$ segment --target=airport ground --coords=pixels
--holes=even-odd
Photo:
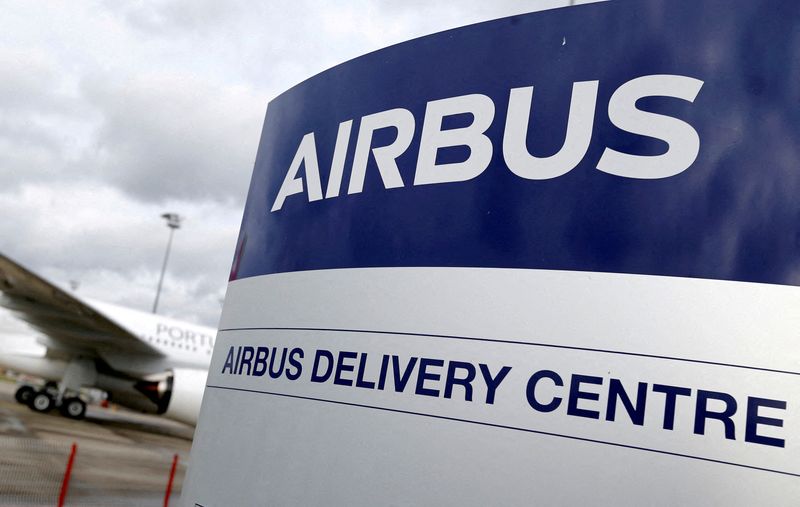
[[[77,445],[65,506],[134,506],[139,507],[164,505],[165,494],[174,456],[179,456],[169,505],[177,505],[189,455],[194,428],[156,416],[134,413],[120,408],[89,406],[85,420],[77,421],[60,416],[56,410],[46,414],[38,413],[14,401],[15,383],[0,377],[0,507],[56,506],[72,446]]]

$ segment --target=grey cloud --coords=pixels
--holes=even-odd
[[[22,146],[38,147],[41,150],[53,155],[57,155],[61,153],[62,144],[57,133],[48,129],[48,126],[42,124],[31,118],[21,118],[9,116],[0,117],[0,143],[7,143],[6,149]],[[3,155],[9,154],[5,149]]]
[[[88,155],[100,167],[103,179],[117,185],[137,198],[147,201],[163,200],[171,197],[211,199],[243,202],[252,168],[266,101],[242,88],[212,86],[198,79],[172,76],[139,77],[123,83],[97,79],[85,82],[83,88],[87,100],[101,113],[102,120],[97,136],[96,152]]]
[[[59,89],[61,84],[61,74],[57,64],[39,51],[31,50],[12,50],[5,48],[0,48],[0,66],[3,70],[3,77],[0,81],[0,109],[5,115],[15,113],[34,111],[43,115],[66,114],[75,114],[79,107],[75,102],[74,98]]]
[[[0,185],[7,189],[26,181],[55,177],[72,155],[73,134],[91,122],[92,116],[83,112],[86,106],[76,94],[69,91],[62,78],[62,74],[58,64],[41,51],[0,48],[0,66],[3,70],[3,78],[0,82]]]
[[[24,179],[31,179],[35,176],[43,177],[55,166],[61,163],[62,157],[62,146],[56,133],[25,120],[18,118],[7,116],[0,118],[0,184],[7,188],[14,187]]]
[[[226,20],[234,18],[243,11],[244,3],[237,1],[195,0],[164,0],[155,2],[113,1],[105,2],[106,7],[119,15],[134,28],[150,34],[155,34],[163,36],[173,36],[184,31],[195,32],[204,32],[212,30]]]
[[[56,188],[43,185],[25,185],[20,192],[0,193],[0,216],[15,218],[0,221],[0,251],[65,288],[72,279],[80,282],[79,295],[147,310],[152,303],[169,231],[159,215],[165,211],[177,211],[186,217],[183,228],[176,230],[160,307],[168,314],[185,319],[191,318],[213,325],[219,313],[218,300],[224,292],[242,210],[237,206],[174,200],[161,204],[136,202],[111,187],[73,183]]]

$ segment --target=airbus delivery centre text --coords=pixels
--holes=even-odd
[[[660,430],[673,431],[679,411],[689,411],[692,434],[779,448],[786,447],[785,435],[777,429],[783,428],[787,401],[756,396],[738,396],[731,393],[694,386],[641,381],[632,382],[611,376],[605,377],[580,372],[541,368],[518,372],[511,365],[464,361],[440,357],[429,357],[392,354],[372,354],[360,351],[238,345],[229,347],[221,374],[263,378],[267,381],[284,380],[317,384],[332,384],[344,388],[401,393],[405,395],[446,399],[454,403],[473,403],[493,405],[500,393],[525,404],[535,414],[557,414],[606,422],[644,426],[646,411],[658,411]],[[505,381],[513,374],[526,375],[524,392],[504,393]],[[737,425],[733,416],[742,412],[746,415],[743,427]]]

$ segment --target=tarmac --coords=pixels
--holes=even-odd
[[[38,413],[14,401],[15,383],[0,380],[0,506],[19,507],[57,506],[72,446],[76,445],[72,470],[65,499],[64,506],[137,506],[163,506],[171,468],[176,454],[178,459],[169,505],[177,505],[188,460],[194,428],[162,417],[135,413],[124,409],[89,406],[85,420],[78,421],[65,418],[55,410],[46,414]]]

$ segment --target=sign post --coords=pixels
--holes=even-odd
[[[183,496],[184,505],[622,505],[667,504],[792,505],[800,496],[800,140],[799,4],[791,0],[617,0],[490,21],[413,40],[343,63],[296,86],[269,103]]]

